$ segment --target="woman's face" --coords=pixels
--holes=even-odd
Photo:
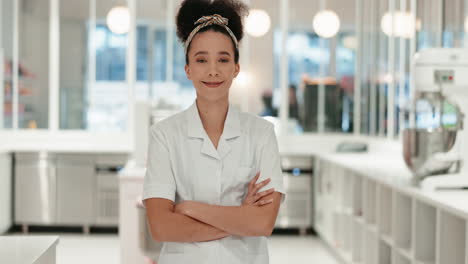
[[[231,39],[227,35],[217,32],[209,30],[201,33],[196,34],[191,43],[188,58],[189,64],[185,66],[187,78],[192,81],[197,93],[197,97],[201,97],[206,100],[213,101],[228,99],[230,87],[234,78],[238,75],[240,68],[239,64],[235,63],[234,52],[234,47]]]

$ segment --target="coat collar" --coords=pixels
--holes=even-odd
[[[203,127],[196,103],[195,101],[187,110],[187,125],[188,123],[187,133],[188,137],[197,138],[208,138],[208,137]],[[222,138],[227,139],[231,139],[237,137],[241,135],[239,114],[239,110],[234,106],[230,104],[224,125],[224,129],[223,131]]]
[[[194,102],[191,107],[187,108],[187,136],[190,138],[199,138],[204,140],[201,152],[208,155],[221,160],[224,156],[230,152],[231,148],[228,143],[228,140],[241,136],[240,122],[239,115],[239,110],[234,106],[230,104],[224,125],[223,133],[219,140],[218,147],[216,150],[203,127],[196,102]]]

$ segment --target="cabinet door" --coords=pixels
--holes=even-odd
[[[57,224],[63,224],[84,225],[91,224],[94,217],[93,215],[95,200],[95,184],[94,163],[90,162],[81,162],[78,160],[73,159],[72,162],[67,162],[59,161],[57,168]]]
[[[56,207],[56,177],[55,165],[47,160],[26,161],[18,160],[15,167],[15,223],[20,224],[50,224],[54,223],[56,215],[55,213]]]
[[[277,218],[276,225],[278,227],[293,227],[306,228],[312,226],[311,214],[312,216],[312,207],[311,203],[312,195],[311,193],[312,189],[312,175],[308,174],[302,174],[298,176],[294,176],[289,173],[283,173],[283,180],[286,193],[285,200],[280,207]]]

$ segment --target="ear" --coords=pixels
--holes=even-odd
[[[240,64],[238,63],[235,64],[234,78],[236,78],[238,75],[240,71]]]
[[[190,73],[190,69],[188,65],[186,64],[184,68],[186,73],[187,79],[191,80]]]

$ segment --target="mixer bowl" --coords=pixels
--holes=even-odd
[[[425,129],[407,129],[403,130],[403,154],[405,162],[408,167],[413,173],[414,177],[413,182],[417,184],[426,177],[432,175],[445,174],[456,161],[452,160],[436,159],[434,157],[448,152],[453,148],[457,133],[457,129],[446,129],[440,128],[431,130]]]

